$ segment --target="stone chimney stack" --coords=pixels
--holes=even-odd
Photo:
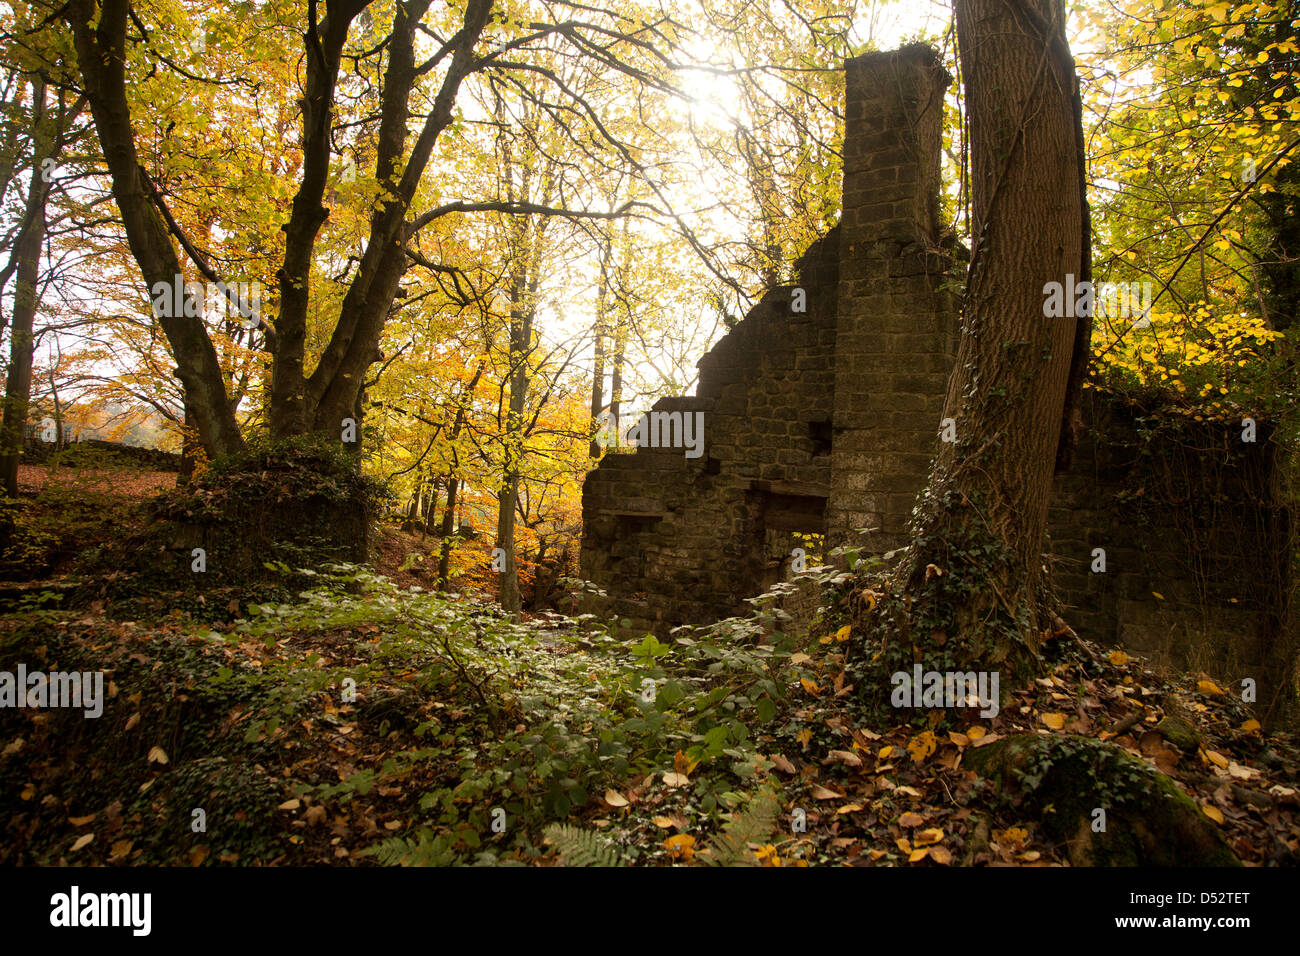
[[[840,227],[832,477],[827,526],[828,544],[863,543],[873,552],[904,545],[913,502],[924,481],[940,434],[944,397],[956,350],[959,302],[941,287],[953,264],[938,246],[940,153],[944,94],[951,80],[932,49],[919,43],[895,51],[871,53],[846,61],[843,216]],[[854,532],[862,528],[872,529],[865,539]]]

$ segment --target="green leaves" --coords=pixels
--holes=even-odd
[[[591,797],[614,790],[628,796],[614,824],[646,826],[646,805],[675,800],[683,812],[709,816],[734,807],[769,767],[756,751],[757,728],[780,718],[790,652],[786,637],[767,644],[739,620],[673,644],[650,636],[633,643],[605,639],[558,619],[517,624],[488,602],[400,588],[367,569],[337,564],[324,570],[294,603],[256,605],[214,638],[201,631],[203,652],[221,655],[204,680],[205,690],[230,704],[235,734],[224,737],[264,762],[273,754],[303,756],[303,743],[329,740],[330,763],[284,774],[291,791],[325,813],[358,821],[372,817],[387,830],[365,853],[392,865],[468,862],[489,850],[498,861],[523,860],[550,852],[542,838],[548,824],[612,809]],[[339,698],[344,676],[355,680],[355,703]],[[492,811],[505,808],[509,824],[500,832],[492,830]],[[640,681],[654,673],[655,695],[644,701]],[[665,774],[681,785],[664,787]]]
[[[652,635],[646,635],[642,642],[632,649],[633,656],[644,665],[648,666],[658,659],[667,655],[671,649],[669,646],[665,645]]]

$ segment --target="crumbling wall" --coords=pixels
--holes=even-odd
[[[835,347],[834,289],[838,268],[838,232],[834,229],[801,259],[796,270],[801,285],[775,288],[699,362],[700,378],[696,397],[661,399],[653,412],[703,413],[705,449],[700,458],[687,457],[683,448],[637,448],[633,453],[608,453],[583,484],[582,576],[606,590],[608,597],[589,599],[586,609],[606,617],[618,617],[661,632],[677,624],[713,620],[746,610],[745,600],[783,578],[795,531],[822,532],[830,478],[830,449]],[[805,311],[793,312],[795,288],[803,289]]]
[[[960,328],[954,266],[938,218],[941,105],[949,79],[928,47],[912,46],[896,52],[870,54],[847,61],[842,222],[799,261],[797,285],[774,289],[701,360],[697,397],[662,399],[654,409],[704,414],[704,453],[692,460],[679,448],[640,448],[634,453],[608,454],[586,479],[583,496],[582,576],[607,592],[584,609],[662,634],[679,623],[702,624],[749,610],[746,600],[791,577],[790,554],[799,531],[824,534],[827,548],[848,542],[877,553],[906,545],[911,513],[935,452]],[[1085,402],[1087,429],[1069,473],[1056,478],[1049,520],[1050,561],[1072,625],[1085,636],[1219,674],[1257,677],[1262,691],[1280,685],[1295,641],[1282,624],[1289,590],[1289,518],[1272,492],[1273,470],[1267,434],[1233,458],[1212,442],[1145,447],[1132,410],[1115,398],[1090,391]],[[1140,466],[1174,458],[1180,478],[1156,501],[1155,473]],[[802,621],[813,616],[807,587],[793,590],[792,607]],[[1094,548],[1105,548],[1106,571],[1093,571]]]
[[[1295,642],[1284,621],[1290,588],[1290,515],[1274,489],[1276,443],[1266,422],[1245,442],[1241,425],[1216,422],[1177,422],[1172,416],[1142,409],[1115,395],[1089,389],[1083,403],[1085,427],[1070,471],[1055,478],[1049,514],[1049,544],[1053,579],[1066,606],[1066,618],[1078,632],[1105,645],[1125,647],[1168,666],[1257,681],[1261,701],[1277,689]]]
[[[868,54],[846,62],[845,213],[839,226],[812,247],[796,266],[797,284],[774,289],[701,360],[697,397],[661,399],[654,411],[703,412],[706,452],[692,461],[680,449],[638,448],[634,454],[607,454],[583,485],[582,576],[608,592],[587,602],[586,609],[662,631],[678,623],[697,623],[748,610],[744,601],[786,576],[798,532],[822,534],[832,546],[855,537],[855,529],[870,527],[868,547],[883,550],[899,540],[933,452],[947,375],[953,360],[957,319],[952,297],[942,289],[950,264],[938,247],[938,173],[943,93],[949,81],[930,48],[918,45],[894,52]]]

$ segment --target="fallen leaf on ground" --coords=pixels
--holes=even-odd
[[[694,853],[695,838],[688,834],[676,834],[665,839],[664,846],[673,858],[689,860],[693,857]]]
[[[914,842],[916,846],[926,846],[938,843],[943,839],[944,834],[942,829],[938,828],[930,828],[918,832],[914,837]]]
[[[1017,847],[1025,842],[1028,837],[1028,830],[1022,827],[1012,827],[1002,830],[995,830],[993,833],[993,839],[1000,844],[1008,844],[1014,847]]]
[[[909,752],[914,763],[919,763],[934,752],[937,746],[937,741],[933,732],[927,730],[913,738],[907,746]]]
[[[834,760],[852,767],[860,767],[862,764],[862,760],[857,754],[850,751],[840,750],[832,750],[828,752],[828,756]]]
[[[1230,762],[1228,758],[1218,752],[1210,750],[1204,752],[1204,756],[1207,761],[1223,769],[1228,769]]]
[[[796,768],[790,760],[781,754],[774,754],[769,757],[775,768],[779,771],[788,774],[796,774]]]

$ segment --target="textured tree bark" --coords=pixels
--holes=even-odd
[[[517,615],[523,606],[519,584],[515,542],[515,521],[519,481],[517,472],[507,473],[506,479],[498,495],[497,547],[503,551],[503,561],[499,581],[498,600],[504,610]]]
[[[150,290],[160,282],[170,287],[182,269],[165,223],[150,197],[139,162],[125,88],[125,39],[129,0],[103,0],[97,25],[91,26],[96,4],[91,0],[73,0],[63,9],[71,24],[78,61],[129,245]],[[177,364],[177,375],[184,385],[206,453],[211,457],[236,452],[244,447],[215,350],[200,318],[167,314],[158,318]]]
[[[445,590],[448,586],[451,546],[451,537],[455,529],[455,520],[459,487],[459,457],[456,442],[465,425],[469,406],[472,401],[475,390],[486,367],[486,359],[480,358],[476,371],[462,393],[458,403],[456,416],[449,434],[453,459],[451,469],[447,476],[448,497],[441,525],[440,536],[438,575],[438,587]],[[490,340],[483,354],[490,350]],[[432,512],[429,519],[432,523]]]
[[[303,40],[308,52],[304,64],[302,176],[285,230],[285,252],[278,274],[279,308],[271,374],[269,423],[272,434],[279,437],[305,432],[309,421],[304,366],[312,258],[316,239],[329,213],[321,202],[328,184],[334,95],[341,54],[352,18],[362,9],[360,4],[342,5],[318,24],[310,21]],[[394,64],[390,64],[389,75],[401,70],[403,52],[409,57],[404,4],[396,6],[393,49]]]
[[[539,276],[535,267],[536,251],[529,248],[529,238],[540,245],[540,237],[530,229],[528,219],[524,218],[517,233],[514,258],[511,267],[510,297],[511,305],[509,358],[511,372],[506,422],[503,432],[503,483],[498,495],[497,547],[504,551],[504,562],[500,575],[498,601],[506,611],[517,614],[521,610],[522,602],[519,586],[515,542],[515,524],[525,431],[524,416],[530,384],[529,359],[531,348],[535,295]]]
[[[425,530],[431,533],[435,531],[439,502],[439,496],[444,487],[444,483],[442,477],[435,477],[432,483],[425,513]]]
[[[378,344],[408,262],[404,249],[412,228],[405,218],[438,137],[454,119],[453,107],[462,82],[475,68],[474,48],[490,17],[494,0],[467,0],[463,26],[452,42],[451,61],[426,120],[402,166],[411,86],[416,76],[410,49],[418,22],[430,0],[411,0],[406,17],[396,19],[393,40],[395,45],[385,77],[387,86],[382,106],[377,174],[393,197],[372,216],[370,236],[356,276],[344,298],[339,319],[318,364],[306,383],[306,399],[313,430],[329,433],[352,407],[366,370],[378,355]]]
[[[595,424],[604,408],[604,392],[605,358],[607,331],[606,316],[608,292],[608,273],[613,245],[612,239],[604,235],[597,292],[594,352],[594,361],[590,402],[590,414]],[[589,447],[589,457],[594,460],[601,456],[602,449],[600,444],[594,436]]]
[[[623,397],[623,372],[625,359],[627,332],[625,312],[621,309],[616,312],[613,334],[612,353],[610,414],[612,424],[621,430],[624,426],[621,421]]]
[[[63,148],[63,141],[73,122],[86,103],[83,97],[70,107],[61,93],[53,111],[47,108],[47,85],[42,77],[32,79],[31,173],[21,226],[15,240],[12,261],[16,272],[9,360],[0,437],[0,482],[9,498],[18,496],[18,470],[23,450],[29,411],[33,364],[35,318],[39,305],[40,261],[47,230],[46,208],[51,188],[48,164],[56,160]]]
[[[15,244],[16,262],[14,304],[10,334],[10,356],[4,401],[3,421],[0,425],[0,474],[8,498],[18,497],[18,468],[23,448],[31,388],[34,341],[34,322],[39,301],[38,290],[40,256],[46,228],[45,209],[48,186],[39,173],[39,158],[48,153],[37,142],[33,151],[34,160],[24,225]],[[44,82],[36,81],[33,101],[42,102],[45,94]]]
[[[459,478],[453,473],[448,482],[448,496],[440,530],[440,544],[438,574],[438,585],[440,589],[446,590],[448,586],[449,570],[451,547],[451,536],[455,529],[455,518],[459,485]]]
[[[1079,152],[1081,132],[1075,106],[1076,77],[1065,37],[1065,15],[1062,0],[956,0],[956,22],[968,114],[972,192],[972,256],[968,274],[959,351],[947,393],[945,415],[955,422],[957,441],[940,443],[929,486],[919,501],[913,541],[897,571],[906,609],[893,651],[899,658],[919,656],[966,668],[1004,671],[1003,687],[1037,669],[1039,635],[1052,619],[1042,585],[1042,553],[1050,489],[1077,350],[1079,319],[1044,317],[1045,284],[1087,277],[1086,206]]]
[[[182,448],[180,465],[177,481],[177,485],[187,485],[193,478],[195,469],[199,461],[202,450],[201,444],[197,439],[194,427],[194,416],[186,403],[182,433]]]

